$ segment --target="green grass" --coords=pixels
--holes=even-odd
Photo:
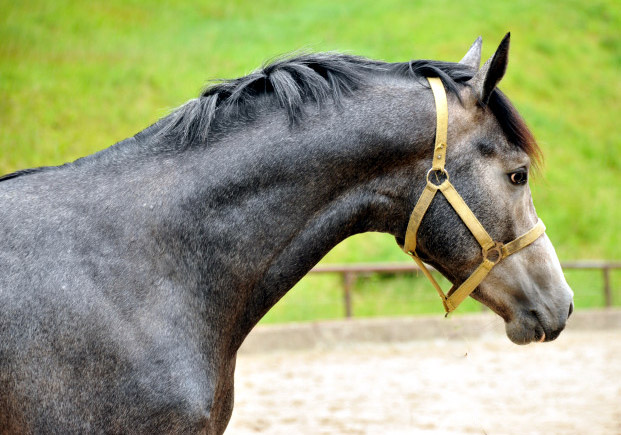
[[[96,151],[132,135],[197,94],[208,79],[234,77],[248,73],[270,57],[299,49],[345,51],[391,61],[428,58],[458,61],[478,34],[484,38],[484,55],[489,57],[506,31],[512,31],[511,61],[502,87],[526,118],[544,150],[547,162],[543,173],[532,185],[534,201],[562,260],[596,258],[621,259],[621,206],[621,141],[617,119],[621,106],[621,36],[621,10],[615,0],[576,0],[495,2],[432,0],[359,0],[344,2],[329,0],[287,0],[181,1],[109,0],[104,2],[0,0],[0,174],[27,167],[59,164]],[[385,305],[386,314],[417,312],[419,300],[410,289],[419,285],[392,279],[358,285],[354,309],[361,314],[376,315],[366,304]],[[391,237],[374,234],[354,237],[335,248],[324,261],[331,262],[407,261]],[[285,298],[283,305],[298,298],[319,303],[305,318],[340,316],[339,283],[327,277],[306,279]],[[597,289],[596,279],[571,274],[578,300],[591,300],[590,294]],[[381,302],[383,293],[394,296],[396,303]],[[275,319],[283,309],[278,305],[266,320]],[[612,283],[618,293],[619,278]],[[427,284],[425,291],[435,295]]]

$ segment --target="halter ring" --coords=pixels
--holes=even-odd
[[[482,249],[482,253],[484,260],[487,260],[491,262],[495,265],[503,258],[502,248],[504,243],[501,242],[494,242],[494,244],[491,248],[487,248],[483,247]]]
[[[428,183],[436,187],[437,187],[441,186],[444,182],[448,182],[449,180],[449,175],[447,171],[443,168],[441,169],[437,169],[431,168],[427,173],[426,177],[427,183]],[[438,173],[445,176],[446,178],[437,184],[433,182],[430,180],[430,176],[432,173],[436,174],[436,178],[437,180],[437,175]]]

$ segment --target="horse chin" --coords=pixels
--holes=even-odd
[[[520,345],[525,345],[534,342],[543,342],[546,338],[545,332],[541,326],[537,324],[533,325],[526,325],[526,324],[514,321],[504,323],[507,336],[513,343]]]
[[[556,339],[564,328],[564,324],[557,329],[553,330],[540,321],[537,315],[533,313],[532,314],[517,316],[505,322],[505,328],[507,336],[512,342],[519,345],[523,345],[535,342],[548,342]]]

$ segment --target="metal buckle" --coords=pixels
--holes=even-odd
[[[482,253],[484,260],[487,260],[491,262],[495,265],[503,258],[502,250],[503,244],[502,242],[494,242],[494,245],[488,249],[484,247],[482,249]]]
[[[449,181],[449,175],[447,171],[443,168],[444,169],[437,169],[431,168],[427,173],[426,177],[427,183],[431,184],[434,186],[438,187],[442,185],[444,183]],[[430,180],[430,175],[433,173],[435,176],[436,180],[438,184],[435,183]],[[444,179],[440,179],[441,175],[442,176],[446,177]]]

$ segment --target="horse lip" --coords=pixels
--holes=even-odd
[[[541,320],[538,312],[535,311],[531,312],[535,317],[538,323],[538,327],[540,327],[542,332],[542,337],[535,341],[541,342],[549,342],[555,340],[561,333],[565,329],[565,324],[563,324],[558,328],[553,330],[547,325],[543,322]]]
[[[506,323],[507,331],[508,336],[514,343],[524,345],[531,343],[541,343],[551,341],[560,334],[560,329],[558,333],[549,329],[546,323],[542,322],[538,313],[534,310],[525,311],[520,315],[514,316],[512,320]]]
[[[565,326],[566,325],[562,325],[562,326],[546,335],[546,341],[552,341],[559,337],[562,331],[564,330]]]
[[[537,321],[537,323],[534,327],[534,336],[532,340],[532,342],[536,342],[541,343],[545,342],[547,337],[550,335],[546,333],[546,330],[539,318],[534,312],[533,315],[534,314]]]
[[[549,342],[551,334],[546,333],[546,328],[545,324],[541,319],[539,314],[536,310],[532,310],[529,314],[533,315],[537,322],[536,332],[536,336],[540,335],[539,334],[539,329],[541,332],[541,337],[534,340],[532,341],[538,341],[536,342],[542,343],[546,341],[547,338]]]

